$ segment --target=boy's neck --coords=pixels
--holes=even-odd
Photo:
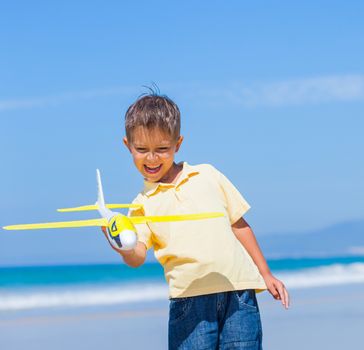
[[[166,183],[171,183],[175,184],[180,176],[182,172],[183,168],[183,162],[177,164],[174,162],[172,166],[165,176],[157,182]]]

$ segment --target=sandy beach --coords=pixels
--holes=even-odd
[[[0,350],[38,349],[63,349],[94,350],[102,348],[113,349],[167,349],[168,300],[143,303],[133,303],[111,307],[79,308],[75,310],[59,309],[22,312],[9,312],[0,314]],[[357,348],[361,342],[361,335],[364,325],[364,283],[347,285],[291,290],[292,306],[287,311],[266,292],[258,295],[264,332],[264,349],[294,350],[331,348],[331,350]]]

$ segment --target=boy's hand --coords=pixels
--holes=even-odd
[[[290,304],[289,295],[287,290],[283,283],[279,280],[275,278],[272,274],[268,274],[265,276],[263,276],[265,282],[269,292],[270,292],[273,297],[277,300],[281,300],[283,306],[287,309],[288,309]]]
[[[123,259],[125,263],[129,266],[133,267],[137,267],[141,265],[145,262],[147,249],[144,243],[140,242],[137,242],[137,244],[135,248],[129,250],[125,250],[121,249],[113,244],[113,243],[110,239],[107,231],[107,227],[102,227],[101,229],[113,250],[115,250]]]
[[[113,250],[114,250],[123,256],[131,255],[134,253],[134,249],[128,250],[123,250],[119,248],[114,244],[110,240],[109,236],[107,232],[107,227],[103,226],[102,225],[101,229],[109,243]]]

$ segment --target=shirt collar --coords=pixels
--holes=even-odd
[[[187,162],[183,162],[183,166],[182,171],[178,178],[176,183],[168,183],[154,182],[144,181],[144,194],[145,194],[149,197],[155,194],[162,188],[176,188],[180,186],[187,181],[192,176],[199,174],[199,171],[195,170],[193,166],[190,166]]]

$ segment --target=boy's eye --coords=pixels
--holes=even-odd
[[[161,153],[168,152],[170,148],[171,147],[159,147],[157,148],[156,148],[155,152]],[[145,153],[150,151],[146,148],[142,147],[135,147],[135,150],[139,153]]]

